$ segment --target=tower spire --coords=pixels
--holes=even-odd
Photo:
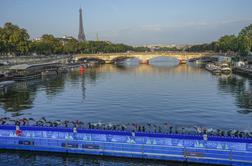
[[[83,26],[82,10],[82,9],[81,7],[79,10],[79,29],[78,40],[81,41],[86,41],[86,39]]]

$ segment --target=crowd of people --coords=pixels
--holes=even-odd
[[[207,128],[196,126],[186,127],[178,126],[174,126],[170,124],[166,123],[161,124],[141,123],[128,123],[124,124],[118,123],[101,123],[85,122],[77,120],[76,121],[60,120],[49,120],[44,117],[37,120],[33,118],[23,118],[15,119],[8,117],[0,118],[0,125],[7,125],[26,126],[30,126],[51,127],[55,127],[76,128],[80,129],[101,130],[123,131],[134,132],[152,133],[167,134],[183,134],[198,135],[202,135],[206,134],[210,136],[226,136],[231,137],[248,138],[252,138],[252,131],[241,131],[234,129],[227,130],[219,129]]]

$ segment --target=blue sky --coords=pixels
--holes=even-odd
[[[88,40],[95,40],[97,32],[99,34],[99,38],[103,40],[109,40],[113,42],[137,45],[148,44],[192,44],[212,41],[217,39],[221,36],[227,34],[237,34],[241,28],[252,23],[252,0],[0,0],[0,27],[6,22],[12,22],[28,30],[31,38],[38,37],[45,33],[52,34],[56,36],[70,35],[76,37],[78,33],[78,10],[81,5],[84,11],[84,29]]]

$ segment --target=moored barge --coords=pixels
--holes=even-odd
[[[11,66],[9,69],[9,74],[12,75],[14,80],[19,81],[27,80],[41,77],[41,75],[50,75],[51,73],[58,74],[59,70],[60,69],[62,65],[59,63],[43,63],[39,64],[23,64]]]

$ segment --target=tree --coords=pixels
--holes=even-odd
[[[52,54],[61,54],[63,51],[63,46],[62,42],[58,39],[56,38],[52,35],[50,35],[46,34],[42,36],[41,42],[44,43],[44,44],[48,50],[46,50]]]
[[[63,46],[62,42],[58,39],[51,35],[46,34],[42,36],[40,40],[34,41],[31,42],[30,47],[30,51],[34,53],[46,55],[55,54],[59,54],[63,53]]]
[[[249,37],[245,35],[239,35],[238,40],[238,45],[239,51],[241,56],[247,56],[249,53],[250,52],[252,43]]]
[[[135,47],[134,46],[133,51],[138,52],[147,52],[145,51],[149,52],[151,50],[149,48],[145,47]]]
[[[89,53],[88,45],[87,42],[80,42],[79,45],[79,51],[82,53]]]
[[[250,51],[252,51],[252,24],[250,24],[250,25],[241,30],[240,34],[238,35],[241,36],[247,36],[245,37],[249,38],[249,42],[248,39],[244,39],[244,40],[248,40],[246,41],[250,43]],[[249,43],[245,43],[247,44]]]
[[[92,54],[99,53],[108,53],[123,52],[135,50],[134,49],[132,46],[130,46],[123,44],[114,44],[110,42],[104,41],[89,41],[87,42],[80,42],[79,45],[79,51],[82,53],[94,53]]]
[[[0,53],[2,53],[7,52],[5,51],[6,49],[5,40],[4,42],[2,35],[3,37],[3,30],[0,26]]]
[[[72,39],[68,40],[64,46],[64,52],[69,53],[77,53],[79,49],[79,44],[77,40],[75,39]]]
[[[247,56],[250,51],[252,51],[252,24],[242,29],[238,36],[232,35],[226,35],[222,37],[216,42],[212,42],[211,44],[207,44],[195,45],[186,50],[188,51],[212,51],[219,52],[217,51],[229,52],[227,51],[239,52],[241,56]]]
[[[197,52],[212,51],[219,51],[219,43],[217,42],[213,42],[209,44],[206,44],[208,43],[198,45],[194,45],[190,47],[187,49],[185,50],[188,51]]]
[[[238,51],[238,44],[237,37],[234,35],[226,35],[222,37],[221,37],[218,42],[219,42],[219,46],[220,50],[224,52],[231,51],[236,51],[234,52]]]
[[[3,51],[6,53],[13,53],[16,55],[22,55],[28,53],[29,49],[29,35],[25,29],[22,29],[17,26],[12,24],[13,23],[6,23],[2,29],[1,27],[0,36],[0,40],[3,45],[1,49]]]
[[[0,26],[0,54],[6,54],[11,53],[17,55],[23,55],[29,53],[34,53],[46,55],[54,54],[71,53],[113,53],[117,52],[138,51],[149,51],[149,49],[144,47],[140,47],[134,48],[131,46],[123,44],[114,44],[110,42],[106,41],[98,41],[78,42],[75,38],[69,39],[62,39],[56,38],[52,35],[48,34],[43,35],[40,40],[35,40],[33,41],[29,40],[29,35],[25,29],[22,29],[17,26],[10,23],[6,23],[2,29]]]
[[[250,25],[241,30],[240,34],[238,35],[245,36],[246,36],[252,40],[252,24],[250,24]]]
[[[13,40],[13,42],[16,46],[16,50],[17,54],[19,54],[23,55],[29,52],[29,45],[30,41],[29,40],[29,36],[25,29],[19,29],[19,30],[14,32],[12,36],[11,34],[11,40]]]
[[[51,46],[47,43],[40,41],[32,41],[30,44],[30,52],[35,53],[41,55],[47,55],[52,54]]]

